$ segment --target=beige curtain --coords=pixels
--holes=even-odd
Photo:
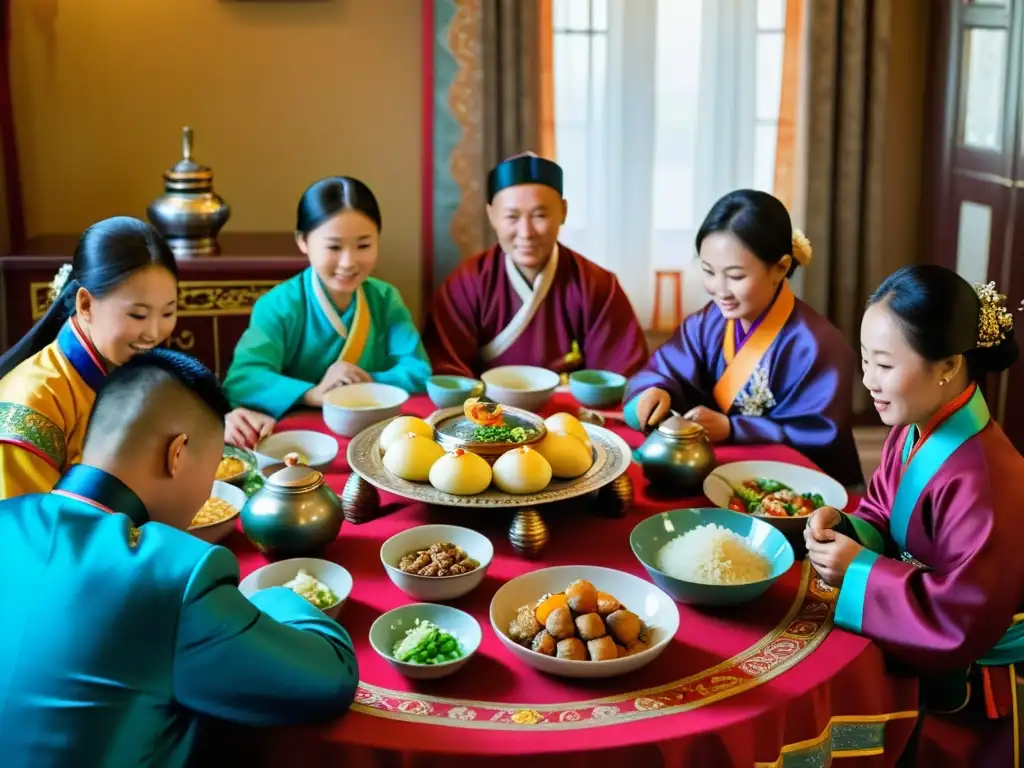
[[[453,0],[455,14],[447,33],[448,48],[457,66],[447,97],[451,115],[459,127],[459,138],[448,162],[459,196],[449,224],[451,237],[464,260],[493,243],[494,235],[485,214],[487,173],[501,160],[524,151],[533,151],[542,156],[554,158],[554,123],[551,0]]]
[[[795,225],[804,229],[813,244],[814,259],[802,276],[802,297],[839,327],[855,349],[859,349],[859,327],[865,301],[886,276],[899,267],[919,259],[918,202],[920,198],[929,0],[813,0],[803,3],[801,66],[789,75],[798,79],[792,166],[792,187],[783,191],[792,210]],[[865,390],[855,388],[855,410],[866,410],[868,402]]]
[[[483,0],[481,46],[483,62],[483,135],[485,163],[492,166],[509,156],[528,150],[541,154],[542,122],[541,94],[544,89],[542,66],[541,28],[542,0]]]

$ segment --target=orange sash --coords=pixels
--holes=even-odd
[[[726,362],[726,368],[714,388],[713,395],[721,411],[727,413],[788,320],[795,306],[795,297],[785,280],[775,301],[760,324],[742,346],[738,353],[735,348],[735,320],[727,320],[723,345],[723,350]]]

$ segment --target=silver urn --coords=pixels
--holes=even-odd
[[[213,190],[213,173],[210,168],[197,163],[192,159],[193,133],[192,128],[184,127],[182,138],[182,159],[163,174],[166,192],[147,207],[147,215],[150,221],[167,241],[176,257],[183,258],[214,255],[220,252],[217,235],[230,217],[230,207]]]

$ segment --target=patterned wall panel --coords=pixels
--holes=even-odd
[[[480,47],[482,21],[481,0],[422,0],[424,4],[424,89],[429,98],[424,98],[424,167],[429,177],[424,185],[425,257],[424,291],[435,290],[456,265],[484,247],[486,236],[483,215],[485,170],[482,166],[482,98],[483,74]]]

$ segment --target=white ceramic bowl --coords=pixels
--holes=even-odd
[[[353,587],[353,579],[349,572],[341,566],[329,561],[313,558],[295,558],[271,563],[254,571],[241,581],[238,588],[247,598],[261,590],[283,585],[295,578],[299,570],[304,570],[314,578],[328,586],[339,599],[332,605],[321,610],[331,618],[336,618],[350,595]]]
[[[413,679],[438,679],[452,674],[462,668],[478,650],[482,641],[482,632],[479,624],[471,615],[450,606],[426,603],[417,603],[403,606],[383,614],[372,625],[369,632],[369,640],[375,651],[384,658],[403,675]],[[416,626],[416,619],[430,621],[457,639],[464,654],[458,660],[432,665],[425,665],[399,661],[392,656],[395,644],[404,638],[406,631]]]
[[[490,399],[503,404],[535,412],[548,403],[559,384],[560,378],[558,374],[545,368],[519,365],[511,365],[494,368],[484,372],[481,377],[485,385],[485,395]]]
[[[678,607],[671,597],[653,584],[639,577],[617,570],[595,566],[557,566],[530,572],[508,582],[497,591],[490,605],[490,618],[493,629],[504,646],[525,664],[546,673],[569,678],[607,678],[633,672],[654,661],[672,641],[679,627],[680,619]],[[636,614],[650,629],[651,646],[648,650],[635,655],[608,661],[572,661],[544,655],[525,648],[508,637],[507,628],[521,606],[534,604],[545,594],[562,592],[577,579],[589,580],[598,590],[613,596],[626,608]]]
[[[390,579],[403,592],[419,601],[430,602],[450,600],[466,595],[478,586],[483,581],[494,554],[493,544],[488,537],[470,529],[451,525],[436,524],[420,526],[402,531],[385,541],[380,550],[381,560]],[[438,542],[452,543],[462,548],[469,556],[479,562],[479,567],[465,574],[441,577],[430,577],[404,573],[398,567],[402,557],[413,552],[426,549]]]
[[[227,536],[235,527],[235,522],[247,499],[245,492],[240,488],[225,481],[214,481],[210,498],[217,498],[226,502],[236,509],[236,514],[224,520],[204,526],[189,529],[189,533],[209,543],[217,543]]]
[[[787,463],[767,461],[745,461],[720,465],[704,480],[703,487],[704,494],[715,507],[727,508],[732,495],[732,488],[739,486],[745,481],[758,478],[769,478],[779,481],[799,493],[816,493],[821,495],[826,505],[841,510],[845,508],[849,500],[847,493],[842,484],[820,471]],[[807,523],[807,516],[782,518],[764,515],[753,515],[788,534],[800,534]]]
[[[325,396],[322,409],[324,421],[333,432],[345,437],[352,437],[371,425],[398,415],[401,407],[409,398],[409,394],[401,388],[389,385],[376,383],[362,383],[342,386],[329,391]]]
[[[271,434],[259,442],[254,451],[257,461],[258,469],[262,470],[268,466],[284,463],[285,455],[295,452],[306,458],[308,467],[323,467],[333,462],[339,451],[338,441],[335,437],[314,431],[292,430]]]

